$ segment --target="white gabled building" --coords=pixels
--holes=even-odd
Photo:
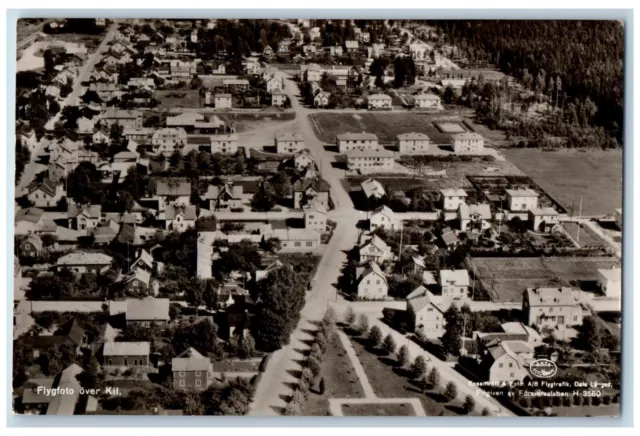
[[[356,268],[356,294],[358,298],[365,299],[384,299],[388,294],[388,283],[384,274],[375,262],[371,262],[365,267]]]
[[[187,141],[187,136],[186,131],[182,128],[161,128],[154,131],[151,141],[153,148],[155,154],[160,155],[170,156],[176,149],[180,149],[186,145]]]
[[[327,210],[323,205],[319,204],[308,204],[303,207],[304,218],[305,224],[305,229],[309,229],[314,230],[320,233],[325,233],[327,229]]]
[[[211,154],[219,153],[231,155],[238,153],[238,134],[221,134],[219,135],[211,135],[210,139],[211,149]]]
[[[480,134],[476,133],[469,132],[465,132],[452,135],[453,144],[452,144],[454,152],[457,154],[475,154],[482,153],[484,149],[484,138]]]
[[[348,170],[358,171],[361,174],[393,172],[395,168],[394,162],[394,154],[391,152],[384,149],[377,149],[375,150],[354,150],[346,153]]]
[[[368,105],[368,109],[392,109],[392,99],[389,95],[383,94],[372,94],[367,97]]]
[[[373,231],[379,228],[382,228],[386,230],[399,230],[402,226],[402,221],[396,217],[395,213],[388,207],[383,205],[375,210],[372,214],[369,220],[370,222],[370,230]]]
[[[440,190],[440,197],[442,204],[443,210],[448,211],[457,211],[460,205],[466,204],[467,193],[462,189],[447,188]]]
[[[345,153],[354,150],[374,150],[379,148],[379,143],[376,135],[364,132],[360,133],[352,133],[348,132],[346,133],[337,135],[337,144],[339,153]]]
[[[367,199],[374,198],[379,199],[385,196],[386,192],[383,187],[381,183],[376,180],[372,178],[370,178],[361,183],[361,187],[364,194]]]
[[[415,107],[421,109],[430,109],[439,110],[443,109],[440,97],[436,95],[432,94],[422,94],[414,96]]]
[[[538,208],[538,193],[529,188],[523,189],[506,189],[506,198],[508,203],[509,211],[514,212],[526,212]]]
[[[404,133],[396,136],[396,142],[398,150],[402,154],[424,154],[428,151],[430,144],[430,138],[425,134],[412,132],[410,133]]]
[[[303,150],[305,145],[304,140],[300,134],[296,133],[287,133],[283,134],[277,135],[275,140],[276,146],[276,150],[278,154],[282,154],[295,153]]]
[[[441,270],[439,276],[439,283],[441,287],[443,297],[455,299],[463,299],[467,298],[470,281],[469,275],[467,270],[462,269],[460,270]]]
[[[604,293],[607,298],[621,298],[622,288],[622,277],[620,268],[613,267],[609,269],[598,269],[596,281],[598,288]]]

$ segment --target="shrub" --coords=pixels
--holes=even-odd
[[[457,396],[457,386],[452,382],[448,382],[446,386],[444,394],[445,397],[449,402],[454,400]]]
[[[315,377],[316,377],[320,374],[321,368],[320,361],[315,358],[310,356],[307,360],[307,366],[313,375]]]
[[[290,401],[287,405],[284,411],[284,416],[299,416],[301,415],[301,411],[300,406],[299,404],[293,401]]]
[[[327,340],[325,335],[321,332],[316,333],[315,342],[319,346],[323,353],[326,351],[327,344]]]
[[[605,405],[609,405],[611,402],[611,397],[608,395],[604,395],[602,398],[602,403]]]
[[[437,389],[439,386],[441,377],[437,368],[433,367],[429,374],[428,380],[429,384],[432,389]]]
[[[410,369],[413,378],[417,379],[422,376],[426,372],[427,368],[427,365],[425,360],[423,356],[418,356],[415,360]]]
[[[378,326],[373,326],[370,330],[368,335],[368,339],[370,346],[376,348],[380,346],[382,339],[382,333]]]
[[[463,409],[466,414],[472,413],[476,406],[475,400],[469,395],[465,397],[465,400],[463,404]]]
[[[602,401],[603,400],[599,397],[596,396],[592,398],[592,404],[593,406],[597,406],[601,405]]]
[[[323,317],[322,322],[324,325],[334,325],[336,321],[336,317],[335,310],[331,307],[329,307],[325,313]]]
[[[561,406],[562,401],[561,398],[561,397],[558,397],[556,396],[552,398],[552,402],[553,406],[557,407]]]
[[[408,348],[406,345],[402,345],[399,350],[398,353],[398,357],[397,361],[399,366],[403,367],[407,365],[410,359]]]
[[[356,320],[356,315],[353,309],[349,306],[345,314],[345,322],[350,326],[354,324]]]
[[[583,397],[583,401],[582,404],[586,406],[592,405],[591,404],[591,397],[585,396],[587,397]]]
[[[320,361],[323,353],[321,348],[319,344],[318,343],[314,343],[311,347],[309,356],[315,358]]]
[[[571,397],[566,396],[568,397],[562,397],[562,406],[565,407],[570,407],[572,404]]]
[[[305,394],[304,389],[300,389],[300,385],[293,393],[291,402],[301,405],[305,402],[307,397],[305,396],[308,394]]]
[[[481,411],[482,416],[489,416],[490,414],[489,410],[485,407],[484,409],[483,407],[482,413]]]
[[[531,406],[531,401],[526,397],[521,397],[519,401],[519,405],[524,408],[528,410]]]
[[[391,335],[392,334],[388,334],[384,339],[383,344],[383,349],[389,354],[394,354],[396,350],[396,343],[394,339]]]
[[[306,368],[302,370],[301,379],[301,381],[309,387],[312,383],[314,378],[313,374],[310,369]]]
[[[365,314],[361,314],[358,318],[358,331],[362,334],[368,331],[369,329],[369,324],[367,316]]]
[[[574,396],[573,399],[573,404],[577,406],[581,406],[583,403],[583,398],[580,396]]]

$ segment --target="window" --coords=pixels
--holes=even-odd
[[[197,377],[201,376],[201,371],[196,371],[196,376],[199,376]]]
[[[311,247],[313,246],[313,242],[312,241],[308,241],[307,243],[306,241],[306,245],[307,247]]]
[[[513,367],[513,363],[509,363],[509,368],[512,368]]]
[[[503,367],[503,363],[500,363],[499,366],[499,368],[502,368]]]
[[[512,371],[512,373],[510,373],[510,377],[513,378],[515,377],[515,375]]]
[[[124,366],[128,366],[128,360],[126,359],[124,359]]]
[[[201,385],[201,380],[197,380],[196,379],[195,384],[196,387],[200,387]]]
[[[294,245],[295,247],[299,247],[301,246],[301,242],[295,242]]]
[[[180,387],[184,387],[185,385],[185,380],[181,380],[180,379],[179,384]]]
[[[180,371],[179,374],[180,377],[184,377],[185,375],[185,371]]]

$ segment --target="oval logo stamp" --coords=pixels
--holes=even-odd
[[[552,361],[547,359],[539,359],[532,362],[530,366],[530,370],[533,375],[537,377],[544,378],[548,378],[554,376],[557,372],[558,369],[556,364]]]

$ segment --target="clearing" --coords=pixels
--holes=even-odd
[[[473,258],[472,261],[475,266],[476,275],[484,288],[488,290],[493,301],[510,302],[521,302],[523,293],[527,288],[544,287],[578,286],[580,281],[595,281],[597,274],[597,269],[608,268],[619,263],[612,257],[594,257],[584,258],[562,257],[549,257],[547,258]]]
[[[604,241],[590,228],[588,226],[579,224],[580,223],[566,221],[562,224],[565,229],[572,239],[578,243],[582,247],[596,246],[605,245],[605,241]],[[578,230],[579,226],[580,228],[579,241],[578,238]]]
[[[622,151],[582,150],[569,150],[565,149],[552,152],[547,152],[537,149],[505,149],[501,152],[569,211],[573,208],[577,215],[581,196],[583,197],[582,216],[602,215],[612,213],[617,208],[622,207]]]
[[[302,416],[329,416],[329,399],[336,398],[364,398],[364,393],[357,376],[354,368],[337,334],[330,339],[326,353],[322,356],[321,373],[325,383],[325,390],[323,394],[318,394],[311,391],[308,399],[302,407]]]

